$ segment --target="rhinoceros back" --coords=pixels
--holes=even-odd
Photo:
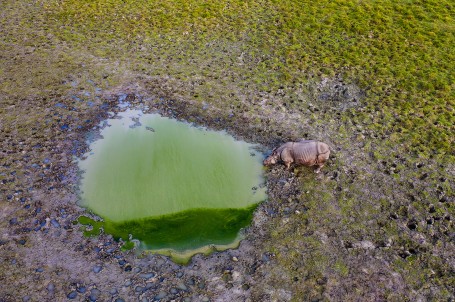
[[[294,161],[299,164],[311,165],[315,164],[317,160],[318,150],[318,143],[315,141],[301,141],[293,144],[293,151]]]

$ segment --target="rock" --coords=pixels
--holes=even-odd
[[[177,288],[183,291],[187,291],[188,289],[188,287],[182,282],[181,282],[177,284]]]
[[[84,286],[81,286],[77,287],[76,291],[83,294],[84,293],[86,292],[86,287]]]
[[[135,267],[133,270],[134,273],[138,273],[142,271],[143,270],[139,267]]]
[[[77,297],[78,293],[75,291],[73,291],[71,292],[67,295],[68,300],[69,299],[74,299]]]
[[[155,276],[155,273],[142,273],[144,274],[140,274],[139,277],[145,279],[149,279]]]
[[[159,294],[155,296],[154,299],[156,301],[158,301],[162,299],[167,297],[167,293],[163,291],[162,291],[158,293]]]
[[[176,294],[179,292],[177,288],[171,288],[170,291],[170,293],[175,295]]]
[[[135,291],[138,292],[142,292],[144,289],[144,287],[140,286],[136,286]]]
[[[60,225],[58,221],[54,218],[50,220],[50,222],[52,225],[53,226],[56,228],[60,228]]]
[[[47,289],[49,292],[53,292],[55,289],[55,285],[53,283],[49,283],[47,287]]]
[[[126,301],[121,298],[118,298],[113,302],[124,302]]]
[[[93,271],[94,273],[98,273],[103,269],[101,265],[97,265],[93,267]]]
[[[93,288],[91,291],[89,298],[90,301],[97,301],[97,300],[99,297],[101,293],[101,291],[96,288]]]
[[[124,260],[119,260],[118,262],[120,266],[122,266],[126,264],[126,261]]]
[[[112,295],[116,295],[118,292],[116,288],[113,288],[109,290],[109,293]]]

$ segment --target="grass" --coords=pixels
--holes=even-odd
[[[38,36],[25,41],[15,41],[14,35],[8,34],[4,40],[34,47],[39,51],[40,46],[61,43],[95,57],[120,61],[151,75],[172,74],[187,80],[200,77],[209,79],[213,77],[227,78],[222,69],[229,68],[232,78],[241,78],[244,82],[261,90],[274,90],[289,83],[306,82],[313,76],[317,78],[340,76],[346,81],[354,82],[367,92],[365,114],[354,110],[352,120],[365,124],[373,131],[386,134],[394,145],[405,144],[405,151],[426,156],[434,154],[444,157],[453,157],[449,149],[453,142],[452,127],[455,122],[453,113],[454,87],[454,74],[452,64],[455,59],[455,29],[452,11],[454,7],[450,1],[366,1],[362,2],[352,1],[206,1],[82,1],[70,0],[66,1],[43,1],[38,3],[46,14],[40,16],[30,15],[20,25],[38,27],[30,29]],[[71,57],[69,50],[62,50],[63,56],[47,58],[60,69],[67,63],[82,59]],[[192,96],[206,97],[207,93],[203,84]],[[370,121],[371,111],[379,114]],[[230,60],[233,54],[238,55],[239,60]],[[45,50],[40,56],[49,55]]]

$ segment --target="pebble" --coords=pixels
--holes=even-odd
[[[178,293],[178,289],[174,288],[171,288],[170,291],[171,294],[177,294]]]
[[[55,285],[53,283],[49,283],[47,287],[47,289],[50,293],[51,292],[55,290]]]
[[[29,302],[31,298],[30,297],[30,296],[26,295],[28,296],[24,296],[22,299],[22,301],[27,302],[28,300]]]
[[[135,291],[138,292],[142,292],[144,289],[144,287],[140,286],[136,286]]]
[[[52,225],[56,228],[60,228],[60,225],[58,221],[54,218],[50,221]]]
[[[91,291],[89,298],[90,301],[96,301],[99,297],[99,296],[101,293],[101,291],[96,288],[93,288]]]
[[[86,291],[86,287],[85,286],[81,286],[76,289],[77,291],[77,292],[81,293],[85,293]]]
[[[167,293],[163,291],[162,291],[158,293],[159,294],[155,296],[154,299],[155,300],[157,301],[167,297]]]
[[[118,262],[120,266],[122,266],[126,264],[126,261],[124,260],[119,260]]]
[[[180,278],[184,275],[183,272],[178,272],[177,275],[178,278]]]
[[[134,273],[138,273],[142,271],[143,270],[139,267],[135,267],[133,270]]]
[[[132,283],[132,281],[131,280],[127,280],[124,285],[125,287],[129,287]]]
[[[44,270],[44,269],[40,267],[35,270],[35,271],[39,273],[43,272]]]
[[[75,291],[73,291],[71,292],[67,295],[68,300],[69,299],[74,299],[77,297],[78,293]]]
[[[177,288],[181,290],[186,291],[188,290],[188,287],[182,282],[181,282],[177,284]]]
[[[126,301],[121,298],[118,298],[113,302],[124,302]]]
[[[116,295],[118,292],[116,288],[113,288],[108,292],[112,295]]]
[[[155,274],[153,273],[145,273],[141,274],[138,276],[144,279],[149,279],[155,276]]]
[[[103,269],[102,266],[98,265],[93,267],[93,272],[98,273]]]

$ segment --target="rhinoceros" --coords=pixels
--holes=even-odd
[[[280,161],[284,163],[287,169],[289,169],[291,164],[294,163],[299,165],[312,166],[318,166],[314,173],[319,173],[321,169],[329,158],[330,150],[327,144],[318,141],[301,139],[295,142],[288,142],[273,150],[271,154],[262,162],[266,166],[273,165]]]

